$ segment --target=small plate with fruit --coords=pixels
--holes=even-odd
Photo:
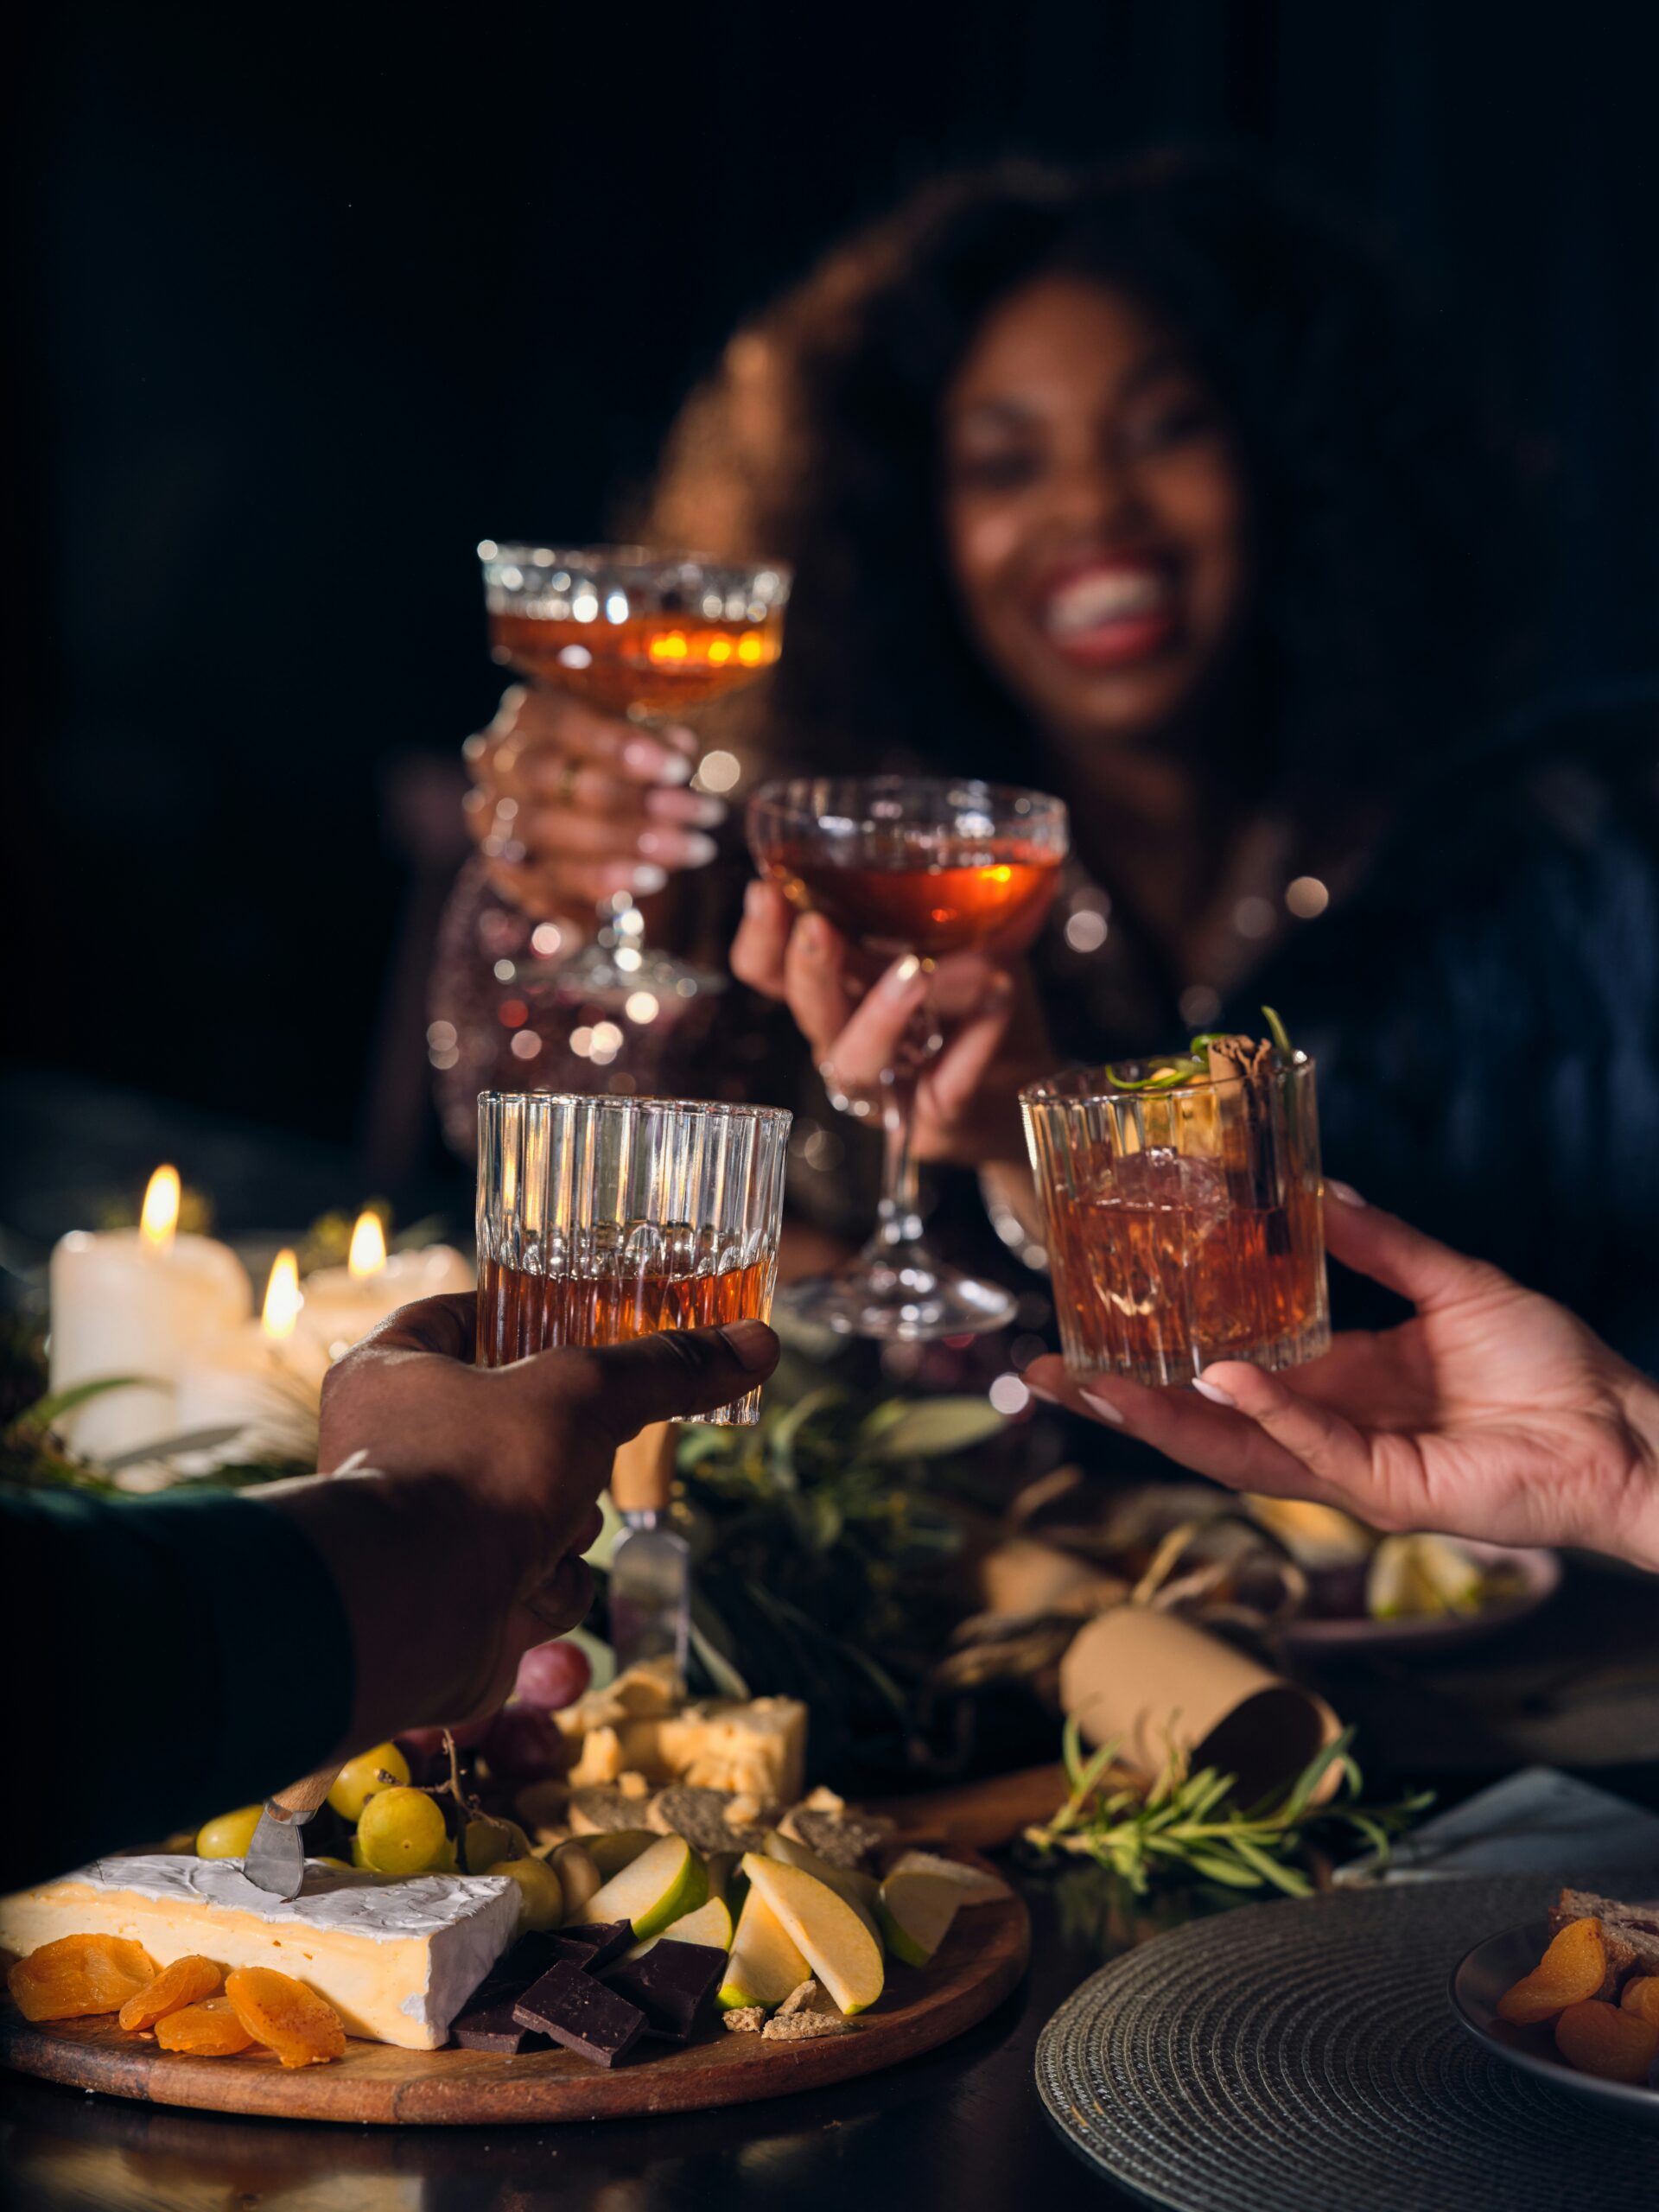
[[[1550,2087],[1659,2129],[1659,1904],[1630,1904],[1564,1888],[1549,1916],[1508,1929],[1476,1946],[1459,1963],[1449,1984],[1452,2007],[1461,2024],[1499,2060],[1546,2081]]]

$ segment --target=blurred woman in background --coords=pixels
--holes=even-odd
[[[762,769],[928,768],[1041,785],[1069,801],[1076,855],[1047,930],[1028,957],[965,965],[947,987],[974,1032],[969,1083],[948,1052],[923,1085],[923,1154],[976,1166],[1007,1241],[1029,1241],[1014,1090],[1038,1066],[1166,1046],[1269,997],[1320,1060],[1328,1155],[1385,1200],[1569,1297],[1630,1350],[1605,1294],[1659,1219],[1654,957],[1638,916],[1656,875],[1649,721],[1638,703],[1592,735],[1479,744],[1513,677],[1521,561],[1511,470],[1478,429],[1379,258],[1341,224],[1246,163],[1171,157],[1082,180],[1005,168],[935,188],[837,253],[734,344],[675,432],[646,533],[658,542],[792,561],[798,575],[782,664],[720,727],[749,781]],[[516,690],[474,751],[474,822],[486,842],[510,802],[514,840],[485,861],[493,887],[525,914],[571,917],[607,870],[632,870],[638,891],[712,857],[713,808],[668,759],[619,770],[620,738],[555,696]],[[770,888],[753,886],[732,959],[741,979],[792,1008],[813,1055],[847,1089],[880,1058],[882,1014],[819,918],[796,922]],[[1432,795],[1436,771],[1471,747],[1454,798]],[[806,1157],[796,1195],[847,1184]]]

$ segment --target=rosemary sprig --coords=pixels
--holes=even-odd
[[[1115,1764],[1119,1743],[1108,1743],[1085,1760],[1075,1719],[1067,1721],[1063,1753],[1070,1795],[1051,1820],[1026,1828],[1025,1838],[1039,1853],[1088,1856],[1123,1879],[1133,1891],[1144,1894],[1155,1877],[1187,1875],[1240,1890],[1270,1886],[1293,1897],[1311,1894],[1313,1884],[1294,1860],[1310,1829],[1321,1823],[1345,1824],[1386,1859],[1392,1839],[1433,1802],[1433,1792],[1415,1793],[1390,1806],[1367,1808],[1357,1803],[1363,1781],[1350,1749],[1353,1731],[1349,1728],[1310,1763],[1281,1796],[1246,1809],[1228,1804],[1236,1777],[1210,1767],[1192,1773],[1187,1751],[1172,1743],[1163,1770],[1149,1789]],[[1313,1795],[1333,1764],[1339,1767],[1347,1800],[1314,1806]]]

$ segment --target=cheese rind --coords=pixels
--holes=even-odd
[[[137,1940],[162,1967],[183,1955],[200,1954],[226,1967],[267,1966],[293,1975],[333,2004],[349,2034],[416,2049],[435,2049],[446,2042],[451,2020],[517,1934],[518,1887],[503,1878],[433,1874],[394,1880],[345,1873],[308,1861],[302,1895],[290,1902],[263,1895],[248,1883],[238,1861],[155,1855],[99,1860],[68,1876],[0,1900],[0,1943],[23,1955],[63,1935],[104,1932]]]

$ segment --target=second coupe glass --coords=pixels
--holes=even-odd
[[[1036,791],[964,780],[916,777],[798,779],[761,786],[748,804],[748,838],[758,868],[800,909],[821,912],[874,967],[911,952],[930,970],[938,958],[976,947],[1017,925],[1051,898],[1067,847],[1066,810],[1058,800]],[[1004,1288],[950,1267],[930,1250],[923,1232],[911,1138],[916,1086],[940,1040],[931,1007],[925,1007],[881,1083],[880,1103],[887,1145],[876,1230],[856,1260],[840,1274],[796,1285],[782,1301],[790,1312],[844,1334],[910,1341],[985,1331],[1011,1319],[1015,1301]]]

